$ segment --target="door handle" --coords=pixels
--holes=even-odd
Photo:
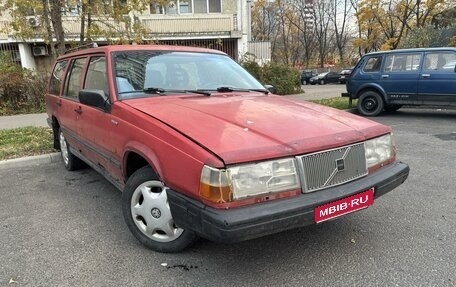
[[[382,78],[389,78],[389,75],[381,75]]]
[[[430,74],[422,74],[422,77],[425,78],[429,78],[430,76]]]
[[[55,103],[58,107],[60,107],[62,106],[62,101],[60,100]]]
[[[76,109],[73,110],[80,115],[81,113],[82,115],[82,109],[80,106]]]

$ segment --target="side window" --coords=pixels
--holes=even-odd
[[[373,56],[375,57],[370,57],[366,62],[363,69],[364,72],[379,72],[380,70],[381,65],[382,61],[382,56]]]
[[[417,53],[418,54],[394,54],[388,55],[385,59],[384,72],[395,72],[414,71],[418,70],[421,58],[421,54]]]
[[[68,60],[63,60],[58,62],[57,62],[52,73],[49,85],[49,93],[55,95],[60,95],[60,91],[61,85],[64,75],[64,73],[68,63]]]
[[[106,66],[106,62],[105,57],[99,56],[91,57],[87,70],[84,87],[84,89],[92,89],[103,90],[108,96],[109,91],[107,79]]]
[[[73,61],[67,78],[64,96],[75,99],[79,98],[78,97],[79,90],[81,89],[81,77],[86,58],[81,58]]]
[[[446,52],[436,52],[434,53],[427,53],[425,56],[424,61],[424,65],[423,69],[428,71],[433,70],[438,70],[445,71],[450,69],[454,69],[456,64],[456,53]]]

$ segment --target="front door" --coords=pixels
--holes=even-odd
[[[417,94],[419,73],[419,69],[421,58],[421,53],[394,53],[386,55],[386,56],[379,82],[384,89],[386,96],[387,103],[392,104],[418,104],[419,102]]]
[[[117,177],[120,172],[120,162],[116,153],[114,141],[111,137],[113,125],[113,118],[109,110],[102,109],[84,105],[79,105],[80,117],[78,123],[80,133],[79,135],[84,144],[86,153],[89,158],[97,167],[106,172],[112,177]],[[91,56],[88,64],[83,87],[85,89],[101,90],[109,97],[110,93],[107,77],[106,59],[104,55]]]

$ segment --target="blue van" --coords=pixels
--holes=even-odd
[[[403,49],[370,53],[363,56],[355,67],[346,83],[347,93],[342,93],[342,97],[350,97],[350,99],[358,99],[358,109],[361,114],[367,116],[376,116],[383,111],[396,111],[404,105],[456,106],[456,48],[451,46],[446,48],[429,48]]]

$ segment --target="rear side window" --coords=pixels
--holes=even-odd
[[[78,97],[79,90],[81,89],[81,77],[86,58],[81,58],[73,61],[68,74],[68,78],[66,82],[66,86],[64,94],[64,96],[71,98],[77,99]]]
[[[380,70],[381,65],[382,61],[382,56],[372,56],[374,57],[370,57],[366,62],[363,69],[364,72],[379,72]]]
[[[385,60],[384,71],[387,72],[395,72],[414,71],[418,70],[421,58],[421,54],[417,53],[415,54],[393,54],[386,56]]]
[[[431,53],[427,53],[425,56],[424,61],[424,70],[430,71],[435,70],[439,70],[443,71],[452,69],[454,70],[456,63],[456,53],[448,52],[435,52]]]
[[[63,80],[65,70],[67,66],[68,62],[68,60],[63,60],[58,62],[57,62],[52,73],[49,85],[49,93],[55,95],[60,95],[61,84]]]

